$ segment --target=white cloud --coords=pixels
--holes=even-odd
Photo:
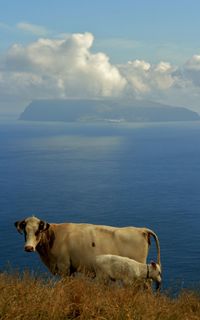
[[[200,55],[195,55],[185,63],[185,67],[187,70],[191,70],[200,71]]]
[[[23,45],[18,43],[12,45],[1,60],[0,67],[0,96],[7,97],[13,96],[29,100],[37,98],[44,98],[91,97],[95,98],[100,97],[132,97],[156,100],[162,102],[169,102],[175,105],[177,104],[184,105],[186,100],[185,97],[190,97],[190,101],[196,103],[200,97],[199,87],[200,85],[200,55],[195,55],[190,59],[181,67],[174,66],[169,62],[161,61],[156,64],[152,64],[147,61],[137,59],[121,65],[115,65],[111,63],[108,56],[102,52],[92,53],[94,37],[91,33],[85,33],[81,34],[64,34],[55,39],[51,38],[41,38],[27,45]],[[22,28],[34,31],[33,25],[25,24],[20,26]],[[35,32],[45,32],[45,30],[36,29]]]
[[[134,61],[130,61],[129,60],[128,65],[133,67],[134,68],[138,70],[148,71],[150,69],[151,65],[147,62],[146,62],[143,60],[138,60],[138,59]]]
[[[192,85],[198,88],[199,90],[200,84],[200,55],[194,55],[184,64],[182,69],[181,72],[182,77],[183,77],[192,83]]]
[[[170,63],[166,62],[161,62],[156,66],[155,70],[156,72],[165,73],[169,71],[170,73],[172,69],[172,68]]]
[[[167,90],[173,86],[175,81],[175,77],[173,76],[174,68],[167,62],[161,62],[156,65],[151,65],[150,63],[143,60],[133,60],[135,61],[130,61],[125,65],[120,65],[120,70],[123,75],[127,80],[129,89],[129,93],[131,93],[137,97],[144,97],[151,98],[153,94],[155,97],[157,92],[159,95],[159,91],[163,91]]]
[[[38,36],[44,36],[48,34],[48,32],[46,28],[42,26],[32,24],[25,22],[21,22],[17,24],[17,28],[23,31],[31,33]]]
[[[3,74],[5,81],[10,81],[9,86],[11,91],[22,90],[23,84],[26,88],[26,95],[29,95],[30,99],[34,99],[35,90],[37,86],[40,93],[44,98],[49,95],[53,97],[67,97],[74,96],[81,97],[116,96],[120,95],[126,85],[126,81],[120,74],[117,68],[110,63],[108,57],[103,53],[92,54],[90,50],[94,40],[93,35],[89,33],[81,34],[66,35],[64,39],[41,39],[26,46],[18,44],[13,45],[8,51],[6,56]],[[47,95],[47,89],[49,86],[49,92]]]

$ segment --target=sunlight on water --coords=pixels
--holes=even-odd
[[[36,141],[37,145],[36,147],[46,148],[63,149],[67,148],[71,150],[75,150],[78,149],[82,152],[86,147],[89,151],[89,148],[95,149],[95,148],[103,151],[105,149],[118,147],[119,145],[122,141],[121,137],[95,137],[75,136],[71,135],[71,136],[62,135],[60,136],[53,137],[50,139],[48,138],[40,139]],[[34,146],[34,141],[33,144]]]

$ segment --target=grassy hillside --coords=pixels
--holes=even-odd
[[[58,281],[52,280],[44,281],[40,279],[31,277],[27,273],[22,276],[2,274],[0,276],[0,319],[7,320],[16,320],[63,319],[83,319],[88,320],[92,319],[105,320],[121,320],[125,319],[136,320],[150,320],[154,319],[159,320],[174,320],[178,319],[183,320],[200,320],[200,296],[193,292],[184,291],[175,299],[170,298],[164,294],[154,294],[148,291],[137,290],[139,288],[129,288],[109,287],[97,282],[82,278],[70,278]]]

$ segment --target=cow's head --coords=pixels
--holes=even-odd
[[[15,222],[15,226],[20,234],[23,234],[24,232],[25,239],[25,243],[24,247],[25,251],[30,252],[32,252],[36,250],[36,247],[37,245],[40,241],[42,233],[47,230],[50,226],[49,224],[33,216],[34,217],[29,217],[21,221],[19,221]]]
[[[149,276],[154,282],[155,280],[156,286],[157,291],[159,289],[160,289],[161,284],[162,280],[161,273],[161,269],[160,265],[154,262],[150,262],[152,263],[149,266]]]

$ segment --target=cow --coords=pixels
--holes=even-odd
[[[15,226],[19,232],[25,236],[25,243],[24,248],[26,252],[37,252],[43,262],[53,275],[57,274],[69,276],[77,272],[94,272],[94,263],[96,255],[105,254],[113,254],[128,257],[142,263],[146,263],[151,236],[155,239],[157,250],[157,263],[160,264],[160,247],[157,235],[151,230],[146,228],[128,227],[121,227],[121,228],[109,226],[88,224],[84,223],[70,223],[50,224],[34,216],[15,222]]]
[[[101,255],[97,255],[95,261],[95,269],[96,277],[101,280],[107,283],[110,280],[115,280],[113,281],[120,280],[125,285],[129,285],[133,284],[137,280],[146,280],[150,279],[156,282],[156,290],[160,289],[161,283],[161,269],[160,265],[153,262],[149,264],[137,262],[137,261],[129,258],[116,255],[108,254]]]

